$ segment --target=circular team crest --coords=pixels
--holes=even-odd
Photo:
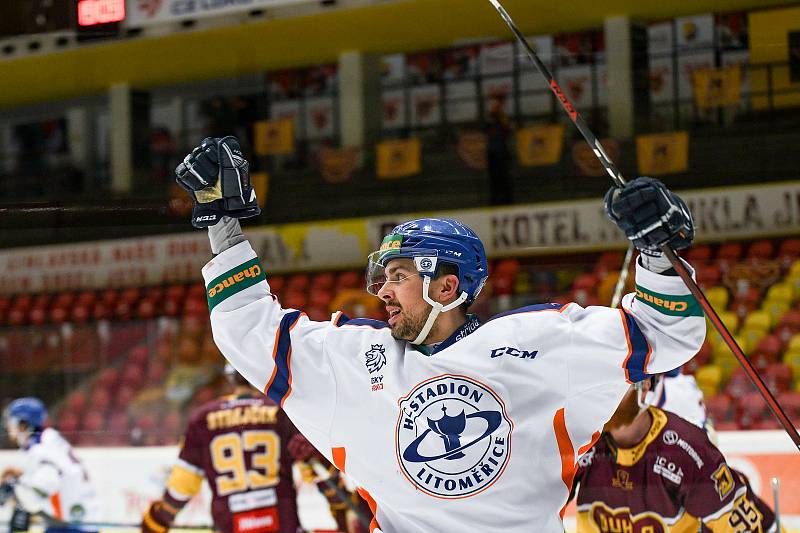
[[[513,424],[506,414],[503,400],[487,386],[475,380],[463,376],[445,375],[420,383],[401,399],[396,438],[396,446],[398,461],[408,480],[419,489],[435,497],[454,499],[472,496],[491,486],[502,474],[509,459]]]

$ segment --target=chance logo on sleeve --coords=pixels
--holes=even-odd
[[[266,277],[258,258],[255,258],[232,269],[211,281],[207,286],[207,296],[210,312],[217,305],[229,297],[261,281],[265,281]]]
[[[664,314],[674,316],[697,316],[702,317],[704,314],[699,304],[693,295],[667,295],[654,292],[640,286],[636,284],[636,299]]]
[[[419,489],[432,496],[449,499],[470,497],[488,488],[502,475],[510,455],[510,445],[513,423],[507,416],[503,400],[487,386],[475,380],[462,376],[445,375],[420,383],[399,401],[400,411],[397,428],[396,447],[398,461],[407,479]]]

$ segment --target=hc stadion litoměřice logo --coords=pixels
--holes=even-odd
[[[443,375],[419,384],[399,401],[400,411],[397,429],[396,442],[398,461],[406,476],[416,487],[432,496],[450,499],[469,497],[489,488],[502,474],[510,456],[513,422],[507,417],[503,400],[486,385],[465,376]]]

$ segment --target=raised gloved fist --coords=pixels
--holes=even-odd
[[[249,165],[242,155],[238,141],[233,135],[222,138],[207,138],[187,156],[176,169],[176,181],[193,196],[194,202],[192,217],[192,226],[199,228],[213,226],[224,216],[235,218],[246,218],[259,215],[261,211],[257,203],[255,192],[249,180]]]
[[[607,193],[604,200],[605,209],[609,217],[626,235],[640,252],[651,255],[661,255],[660,247],[666,243],[674,250],[684,249],[691,245],[694,235],[694,224],[689,209],[681,198],[669,191],[663,183],[656,179],[648,177],[641,177],[631,181],[623,188],[612,187]]]

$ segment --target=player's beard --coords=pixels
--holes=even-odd
[[[405,340],[410,341],[415,339],[424,326],[428,316],[429,307],[425,313],[414,315],[402,308],[398,321],[391,326],[391,333],[394,338],[400,340]]]

